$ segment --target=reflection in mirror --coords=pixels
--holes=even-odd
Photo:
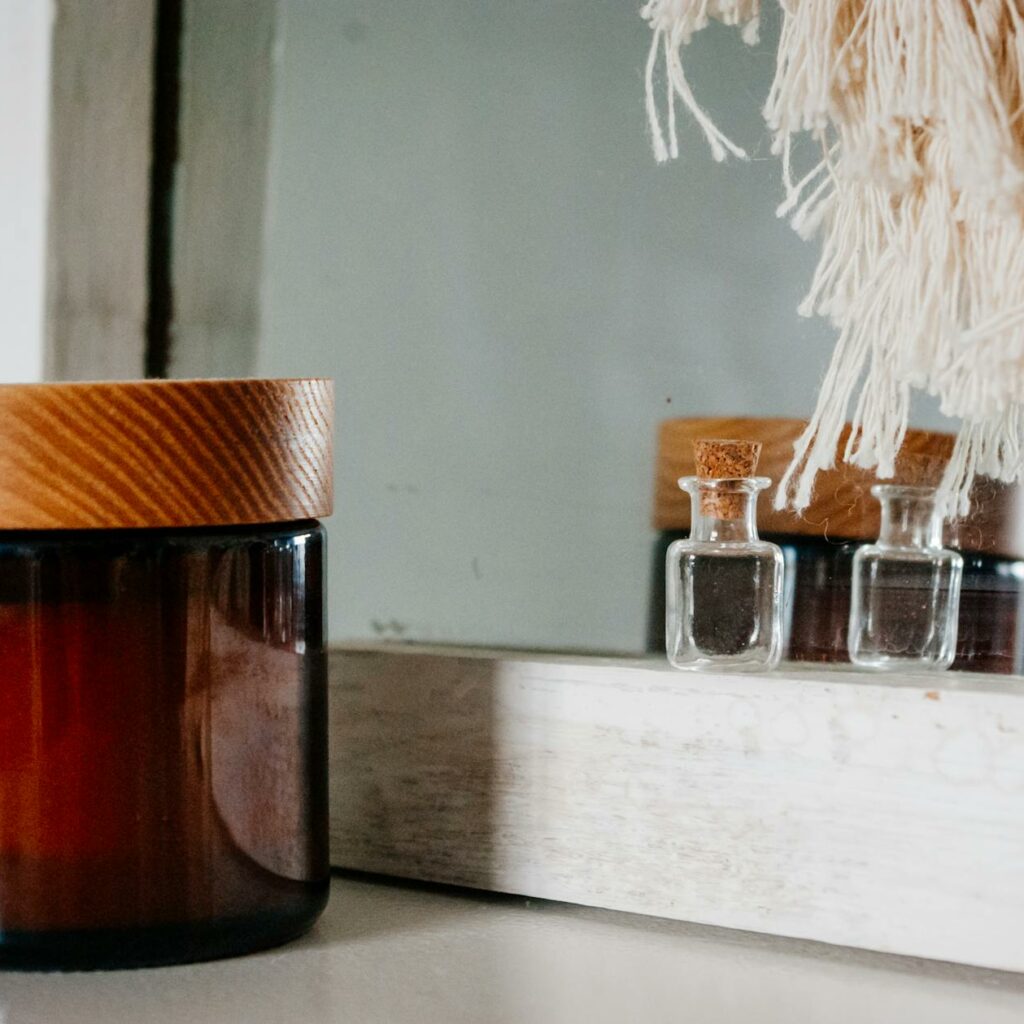
[[[757,516],[761,536],[781,546],[786,568],[783,656],[796,662],[855,663],[864,667],[916,670],[947,668],[1004,673],[1019,673],[1024,667],[1024,543],[1020,533],[1020,488],[983,480],[976,485],[969,516],[945,524],[935,504],[935,486],[953,446],[952,434],[912,429],[907,436],[893,482],[878,484],[874,474],[843,463],[820,475],[812,504],[800,514],[761,502]],[[792,444],[806,425],[801,420],[734,418],[675,419],[663,422],[660,430],[654,519],[660,535],[652,559],[647,650],[661,651],[666,612],[664,567],[671,546],[692,533],[690,501],[678,484],[695,471],[694,442],[706,437],[743,437],[763,444],[758,471],[777,482],[792,455]]]
[[[338,511],[331,524],[330,622],[332,642],[380,640],[664,655],[665,551],[690,531],[688,500],[676,480],[692,472],[690,421],[704,416],[734,424],[702,435],[755,437],[764,443],[760,472],[778,483],[821,380],[835,337],[826,323],[796,316],[817,256],[774,212],[782,187],[757,108],[772,79],[779,28],[774,4],[766,8],[760,43],[751,50],[730,29],[714,24],[687,53],[687,76],[698,96],[712,97],[719,126],[750,149],[751,160],[714,164],[698,134],[682,133],[680,161],[660,167],[651,158],[642,99],[642,66],[651,36],[633,4],[587,0],[523,6],[490,0],[354,0],[345,4],[307,0],[276,5],[258,189],[261,258],[248,371],[267,376],[328,374],[337,380]],[[770,490],[758,502],[761,537],[780,546],[786,564],[785,658],[848,663],[853,551],[879,538],[879,508],[869,475],[839,470],[822,474],[812,506],[801,517],[773,510]],[[980,487],[970,519],[946,527],[945,545],[964,557],[954,668],[1018,671],[1021,553],[1015,492]],[[182,162],[203,140],[204,115],[225,96],[201,76],[219,47],[240,47],[243,35],[190,39],[186,25],[183,71]],[[948,422],[933,408],[918,408],[909,442],[948,455]],[[183,311],[198,274],[202,246],[179,246],[178,287]],[[189,230],[204,224],[201,190],[184,188],[178,214]],[[181,316],[178,373],[191,324]],[[736,430],[742,418],[763,424],[760,434]],[[240,192],[232,180],[218,201]]]

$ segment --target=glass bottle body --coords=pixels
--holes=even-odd
[[[758,539],[755,518],[757,493],[769,483],[763,478],[727,480],[701,480],[685,477],[679,484],[692,495],[691,536],[670,545],[666,558],[666,654],[674,668],[686,670],[765,671],[777,666],[783,647],[783,555],[778,545]]]
[[[861,547],[853,557],[849,642],[850,660],[860,667],[883,670],[940,670],[948,668],[955,656],[963,559],[957,552],[941,547],[941,518],[932,488],[877,485],[871,491],[881,503],[882,524],[878,543]]]

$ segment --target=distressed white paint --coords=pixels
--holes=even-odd
[[[35,381],[42,378],[44,362],[45,257],[48,187],[48,150],[51,44],[53,3],[48,0],[4,0],[0,7],[0,216],[5,242],[0,248],[0,382]]]
[[[1014,678],[952,674],[903,679],[839,672],[793,670],[752,678],[673,673],[659,662],[456,654],[397,648],[336,653],[332,670],[332,848],[335,862],[343,866],[970,964],[1024,971],[1024,682]]]

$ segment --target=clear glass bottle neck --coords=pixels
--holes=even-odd
[[[679,485],[691,495],[691,540],[716,543],[745,543],[758,541],[756,514],[758,493],[771,483],[765,478],[745,478],[729,480],[704,480],[693,477],[680,479]]]
[[[895,485],[877,485],[872,488],[872,493],[881,504],[881,519],[878,546],[896,549],[937,549],[942,547],[942,517],[936,502],[936,491],[932,488],[899,486]]]

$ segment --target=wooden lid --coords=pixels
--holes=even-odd
[[[96,529],[257,524],[323,517],[332,511],[332,448],[333,384],[326,379],[301,380],[223,380],[95,382],[0,385],[0,529]]]
[[[794,444],[806,426],[806,421],[792,419],[703,417],[662,421],[659,432],[654,512],[656,530],[688,530],[690,526],[690,497],[677,486],[679,477],[697,475],[693,444],[700,439],[723,437],[739,438],[761,443],[762,451],[757,472],[778,484],[792,457]],[[875,540],[879,533],[880,506],[869,490],[878,481],[874,473],[849,466],[837,459],[836,468],[819,473],[811,505],[801,514],[773,509],[774,485],[758,505],[758,529],[765,534],[783,534],[842,540]],[[1024,506],[1021,488],[981,479],[975,489],[970,517],[949,527],[949,543],[966,550],[1024,558]],[[900,455],[897,473],[909,467],[934,476],[933,466],[947,462],[955,439],[949,434],[910,429]],[[848,427],[839,441],[839,451],[845,446]]]

